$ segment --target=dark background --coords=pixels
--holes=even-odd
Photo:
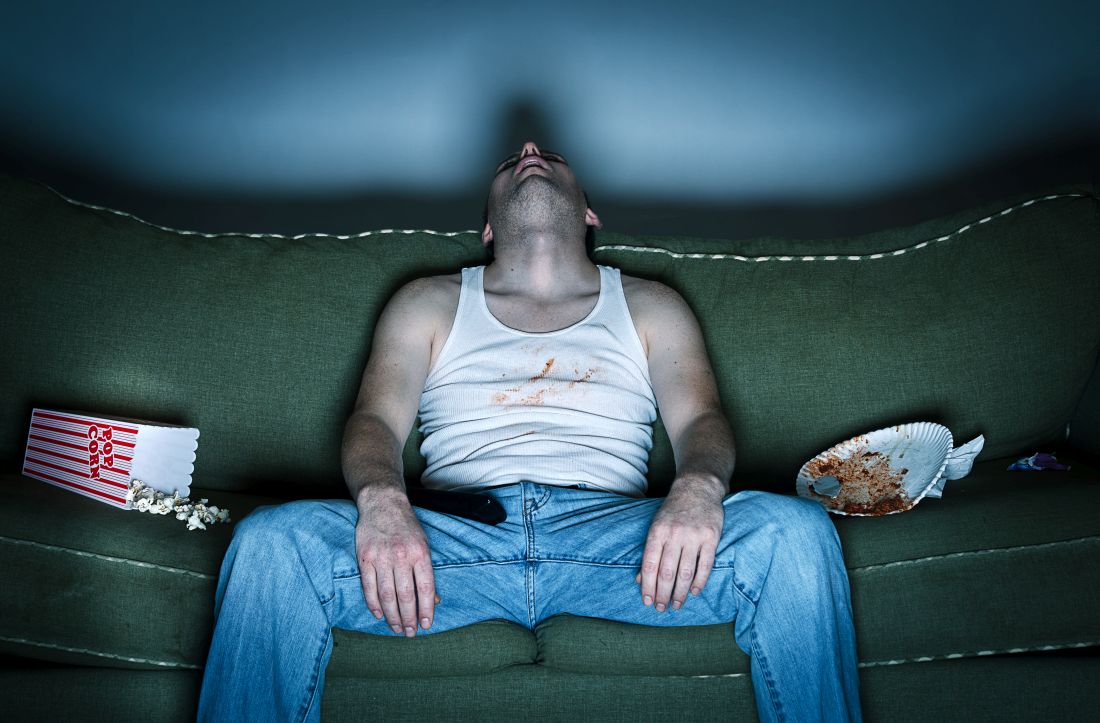
[[[866,3],[850,1],[630,3],[560,1],[555,3],[333,2],[108,2],[47,1],[4,7],[0,31],[0,170],[40,180],[69,197],[130,212],[157,224],[204,231],[351,233],[382,228],[476,229],[493,165],[528,137],[568,156],[608,231],[735,238],[771,235],[811,238],[859,234],[1066,182],[1100,181],[1100,2],[1047,2]]]

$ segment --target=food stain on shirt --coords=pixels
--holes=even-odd
[[[597,370],[590,367],[584,374],[580,374],[579,367],[574,367],[575,378],[569,381],[551,379],[549,375],[555,367],[556,359],[552,357],[547,359],[540,371],[520,384],[495,393],[491,397],[492,404],[499,405],[539,406],[545,404],[547,395],[552,395],[571,390],[579,384],[584,384],[590,382]],[[535,391],[527,391],[527,386],[545,381],[545,385]],[[512,395],[524,394],[520,398],[513,401]]]
[[[541,389],[520,399],[516,404],[527,406],[536,406],[544,404],[544,397],[548,392],[552,393],[554,389],[551,387]]]
[[[588,383],[592,378],[596,371],[595,369],[589,368],[584,375],[572,380],[567,387],[570,389],[581,383]],[[573,371],[577,373],[578,369]]]
[[[546,362],[542,370],[537,374],[529,379],[530,382],[535,382],[545,378],[549,373],[555,362],[555,358],[551,357]]]

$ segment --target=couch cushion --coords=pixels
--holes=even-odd
[[[188,531],[183,523],[174,518],[121,510],[30,478],[0,474],[0,553],[4,561],[6,583],[0,590],[0,650],[39,659],[115,667],[158,668],[198,668],[204,661],[212,627],[213,596],[220,564],[232,532],[231,524],[209,526],[206,531]],[[257,506],[279,501],[271,498],[192,488],[192,500],[208,496],[214,504],[228,508],[235,521]]]
[[[665,283],[680,291],[698,315],[738,445],[738,469],[742,474],[790,477],[815,454],[855,434],[900,423],[924,420],[946,424],[959,444],[983,433],[987,439],[980,460],[1028,452],[1036,445],[1060,439],[1095,365],[1100,340],[1100,186],[1086,185],[987,204],[918,224],[847,238],[800,241],[771,238],[729,241],[660,237],[626,237],[603,231],[597,238],[598,260]],[[671,458],[663,451],[652,460],[656,479],[671,478]]]
[[[836,518],[849,568],[861,660],[867,665],[1025,649],[1100,644],[1100,610],[1092,591],[1100,588],[1100,567],[1093,563],[1100,551],[1100,471],[1061,454],[1073,467],[1069,472],[1006,472],[1010,458],[978,463],[969,477],[948,483],[943,500],[925,500],[910,512],[879,518]],[[8,579],[0,594],[0,651],[44,659],[113,667],[196,668],[203,664],[211,630],[213,590],[232,526],[213,526],[204,532],[189,532],[175,519],[122,511],[28,478],[11,475],[0,478],[0,547]],[[618,674],[723,675],[746,672],[747,659],[734,642],[730,624],[675,631],[563,616],[541,624],[536,635],[509,623],[493,622],[409,641],[338,631],[331,667],[342,674],[389,678],[410,675],[463,675],[536,662],[560,670],[587,674],[613,670]],[[200,492],[241,519],[250,509],[276,500],[218,491]]]
[[[630,273],[664,280],[683,293],[700,319],[738,444],[739,471],[788,478],[809,458],[839,440],[881,426],[922,419],[944,423],[963,441],[983,432],[988,440],[982,459],[1014,454],[1061,435],[1094,366],[1100,341],[1100,244],[1100,191],[1083,183],[988,205],[914,225],[855,237],[812,241],[765,238],[735,241],[597,234],[594,258]],[[295,486],[298,497],[343,494],[339,452],[344,422],[354,401],[376,318],[384,302],[402,281],[485,261],[478,234],[386,233],[299,237],[188,234],[154,227],[120,214],[74,205],[35,183],[0,175],[0,266],[6,271],[8,314],[0,333],[7,373],[0,380],[0,463],[18,464],[32,406],[58,406],[185,423],[202,429],[194,476],[207,488],[262,491]],[[672,459],[667,441],[658,430],[649,479],[658,495],[671,479]],[[412,437],[405,467],[413,475],[420,467]]]
[[[385,721],[573,721],[577,720],[610,721],[757,721],[750,676],[744,674],[698,676],[673,674],[621,675],[568,673],[539,666],[524,666],[486,676],[461,676],[439,679],[370,680],[333,676],[327,678],[322,703],[322,721],[362,721],[366,715]],[[1092,719],[1100,702],[1100,688],[1094,684],[1100,671],[1100,659],[1017,655],[905,664],[860,670],[861,698],[865,720],[895,723],[926,723],[930,721],[1067,721]]]
[[[925,500],[909,512],[877,518],[835,516],[850,576],[860,658],[867,665],[1026,650],[1100,644],[1100,605],[1092,591],[1100,588],[1100,566],[1093,564],[1100,552],[1100,470],[1073,460],[1070,472],[1007,472],[1007,458],[977,464],[968,477],[947,483],[942,500]],[[748,659],[736,645],[729,625],[692,628],[682,637],[671,631],[584,618],[557,617],[540,625],[538,633],[543,665],[584,674],[613,669],[639,675],[646,669],[673,674],[730,674],[748,670]]]
[[[403,679],[363,678],[358,671],[329,669],[320,709],[323,722],[361,721],[366,717],[388,721],[514,721],[518,718],[551,721],[576,721],[580,710],[586,720],[639,720],[752,721],[757,719],[749,675],[615,675],[569,673],[526,664],[487,675],[466,675],[426,680],[414,675]],[[1100,706],[1100,657],[1013,655],[913,663],[861,669],[861,699],[865,720],[898,723],[924,723],[930,720],[1055,721],[1088,719]],[[200,671],[138,671],[69,666],[0,670],[0,690],[5,702],[6,721],[93,719],[127,723],[181,723],[195,720],[201,677]]]
[[[534,664],[539,656],[536,640],[530,631],[509,621],[492,620],[431,635],[418,635],[412,639],[373,635],[334,628],[334,649],[326,674],[341,677],[369,677],[373,679],[411,679],[488,674],[513,667]]]
[[[450,271],[485,258],[477,236],[370,233],[351,238],[253,238],[245,234],[199,235],[159,229],[118,213],[73,205],[39,184],[0,175],[0,266],[6,271],[7,298],[15,303],[0,332],[6,370],[0,382],[0,461],[21,460],[32,406],[52,406],[185,424],[202,430],[193,477],[209,488],[260,491],[293,486],[301,496],[342,493],[339,451],[344,423],[351,410],[370,344],[372,326],[386,299],[405,281],[424,274]]]
[[[597,674],[612,672],[616,675],[672,675],[685,676],[746,674],[749,670],[749,658],[734,642],[732,624],[667,628],[627,624],[593,618],[559,615],[542,622],[537,629],[541,663],[549,667],[573,672]]]
[[[1094,563],[1100,553],[1100,470],[1062,451],[1058,458],[1072,466],[1067,472],[1006,471],[1012,458],[979,463],[966,478],[946,483],[943,500],[924,500],[911,512],[879,518],[845,518],[836,520],[848,564],[862,662],[984,654],[1022,649],[1100,644],[1100,604],[1093,591],[1100,589],[1100,567]]]
[[[0,549],[7,580],[0,592],[0,652],[56,662],[120,668],[169,669],[199,669],[203,665],[213,626],[213,598],[222,558],[232,536],[232,524],[210,526],[204,531],[190,531],[176,519],[121,510],[19,475],[0,475]],[[536,641],[530,631],[500,620],[411,641],[335,631],[333,669],[339,674],[360,673],[380,678],[487,673],[536,660]],[[204,497],[230,510],[234,522],[258,506],[280,502],[274,498],[192,488],[192,500]]]
[[[201,671],[144,671],[58,666],[26,669],[0,670],[0,689],[4,702],[4,718],[11,723],[72,720],[91,721],[110,721],[114,723],[193,723],[196,719],[198,697],[201,685]]]

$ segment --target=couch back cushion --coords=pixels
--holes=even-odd
[[[600,235],[600,261],[664,281],[680,291],[699,316],[737,443],[739,475],[762,485],[777,477],[788,490],[800,466],[819,452],[850,436],[897,423],[925,420],[943,423],[953,432],[956,446],[982,433],[987,441],[979,460],[1033,452],[1061,438],[1094,368],[1100,346],[1100,186],[1081,184],[993,203],[913,225],[849,238],[803,241],[770,238],[736,241]]]
[[[898,422],[928,420],[945,423],[960,441],[985,433],[984,458],[1027,452],[1061,435],[1093,368],[1100,345],[1100,201],[1095,185],[1053,188],[1054,198],[997,203],[912,226],[850,238],[804,241],[766,238],[740,241],[597,234],[595,259],[629,273],[666,282],[682,293],[700,318],[737,444],[739,479],[792,481],[802,462],[843,437]],[[19,466],[31,408],[35,405],[87,410],[194,425],[201,430],[194,485],[299,496],[344,496],[339,444],[370,346],[372,328],[388,296],[412,278],[485,262],[477,233],[375,232],[346,237],[184,233],[155,227],[123,214],[75,205],[36,183],[0,176],[0,262],[7,278],[7,309],[0,333],[4,372],[0,380],[0,459],[7,468]],[[659,427],[650,472],[652,494],[666,491],[673,467],[668,441]],[[406,449],[406,472],[414,478],[422,470],[415,430]]]

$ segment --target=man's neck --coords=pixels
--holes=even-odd
[[[587,257],[583,240],[565,240],[550,235],[528,234],[522,241],[499,244],[495,250],[493,262],[487,266],[484,278],[485,287],[494,293],[509,296],[517,296],[535,300],[554,301],[592,291],[592,286],[599,287],[599,273],[595,264]]]

